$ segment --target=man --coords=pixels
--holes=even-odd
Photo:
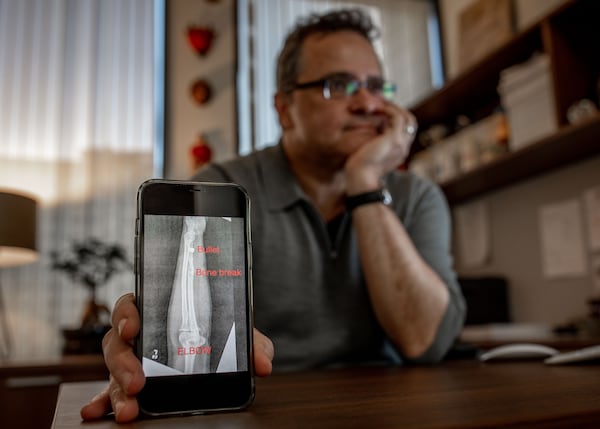
[[[437,362],[445,355],[462,327],[466,309],[451,265],[448,209],[440,190],[430,183],[397,169],[407,156],[416,128],[414,115],[385,99],[394,88],[383,80],[381,67],[370,41],[374,31],[369,18],[355,9],[311,17],[288,36],[278,61],[276,107],[282,131],[280,144],[249,156],[203,169],[193,179],[212,181],[235,181],[246,188],[252,200],[252,217],[255,326],[271,339],[255,330],[255,366],[257,375],[266,375],[275,370],[292,370],[374,362]],[[100,417],[112,407],[119,422],[134,419],[138,411],[135,396],[144,384],[143,372],[128,343],[138,333],[139,319],[131,294],[119,300],[113,313],[114,328],[104,340],[106,363],[111,372],[111,386],[81,410],[85,419]]]

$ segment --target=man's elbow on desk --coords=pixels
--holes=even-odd
[[[433,364],[441,362],[448,353],[455,341],[459,336],[464,325],[466,310],[465,305],[463,301],[450,300],[448,306],[432,340],[414,344],[410,349],[408,348],[401,353],[407,361],[416,364]]]

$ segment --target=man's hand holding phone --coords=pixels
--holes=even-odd
[[[136,357],[132,344],[138,334],[140,325],[139,315],[133,294],[127,294],[120,298],[115,305],[112,315],[113,328],[106,335],[103,342],[103,348],[106,365],[110,372],[110,381],[108,386],[81,409],[81,417],[85,420],[91,420],[101,418],[113,410],[116,422],[127,422],[135,419],[139,413],[138,403],[136,397],[145,384],[145,378],[140,360]],[[254,328],[253,334],[254,368],[256,376],[267,376],[271,373],[274,350],[271,340]]]

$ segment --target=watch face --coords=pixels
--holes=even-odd
[[[392,198],[390,193],[389,192],[386,188],[383,188],[382,191],[383,201],[382,201],[384,205],[388,206],[391,205],[392,201]]]

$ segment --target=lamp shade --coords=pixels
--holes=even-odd
[[[36,244],[36,232],[37,222],[36,201],[30,197],[10,192],[0,191],[0,267],[5,267],[19,265],[33,262],[37,259]]]

